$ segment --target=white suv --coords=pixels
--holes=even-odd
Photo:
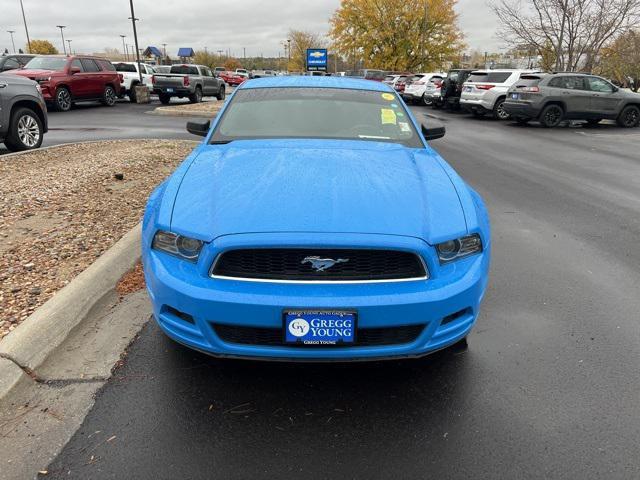
[[[534,70],[497,70],[478,70],[471,73],[469,77],[463,85],[460,101],[461,107],[477,116],[483,116],[490,113],[495,118],[501,120],[505,120],[509,118],[509,114],[504,110],[503,105],[508,90],[512,86],[520,79],[521,75],[533,73],[538,73]]]
[[[406,86],[402,96],[407,103],[423,102],[426,106],[431,104],[431,96],[424,96],[430,81],[446,79],[447,74],[439,72],[431,72],[429,73],[424,73],[416,74],[412,79],[411,83]]]

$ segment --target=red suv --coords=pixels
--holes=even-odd
[[[45,101],[59,111],[69,111],[74,102],[98,100],[108,106],[113,106],[120,92],[122,79],[109,60],[86,56],[52,56],[38,56],[29,61],[23,69],[10,71],[11,74],[27,77],[38,82],[41,88]]]

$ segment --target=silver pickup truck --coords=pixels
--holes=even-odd
[[[210,68],[202,65],[184,64],[171,66],[170,73],[165,74],[159,73],[154,74],[152,78],[153,92],[158,95],[161,103],[166,104],[170,102],[171,97],[177,97],[181,98],[188,97],[192,104],[201,102],[203,96],[214,96],[219,100],[225,99],[225,82],[213,74]]]

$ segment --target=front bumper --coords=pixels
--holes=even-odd
[[[488,279],[489,251],[456,262],[427,280],[388,283],[340,284],[291,284],[243,281],[211,278],[207,275],[208,267],[195,265],[143,246],[143,258],[146,283],[152,303],[154,316],[162,330],[175,341],[197,350],[217,356],[249,358],[299,360],[331,360],[340,361],[421,356],[454,344],[469,333],[476,321]],[[356,310],[358,317],[358,330],[423,325],[421,332],[409,343],[374,346],[326,347],[316,348],[238,343],[223,340],[215,333],[214,324],[233,327],[258,327],[282,331],[282,314],[285,309],[323,309]],[[209,266],[212,259],[200,259]]]

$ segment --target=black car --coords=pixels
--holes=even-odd
[[[0,74],[0,139],[10,151],[19,151],[39,148],[48,129],[47,112],[46,105],[41,93],[39,85],[35,81],[14,75]]]
[[[432,104],[433,108],[450,108],[456,110],[460,108],[460,99],[463,85],[473,71],[470,69],[451,69],[448,73],[447,77],[443,80],[441,87],[440,97],[435,99]]]
[[[2,72],[22,68],[36,55],[24,54],[12,54],[8,55],[4,55],[0,56],[0,72]]]

